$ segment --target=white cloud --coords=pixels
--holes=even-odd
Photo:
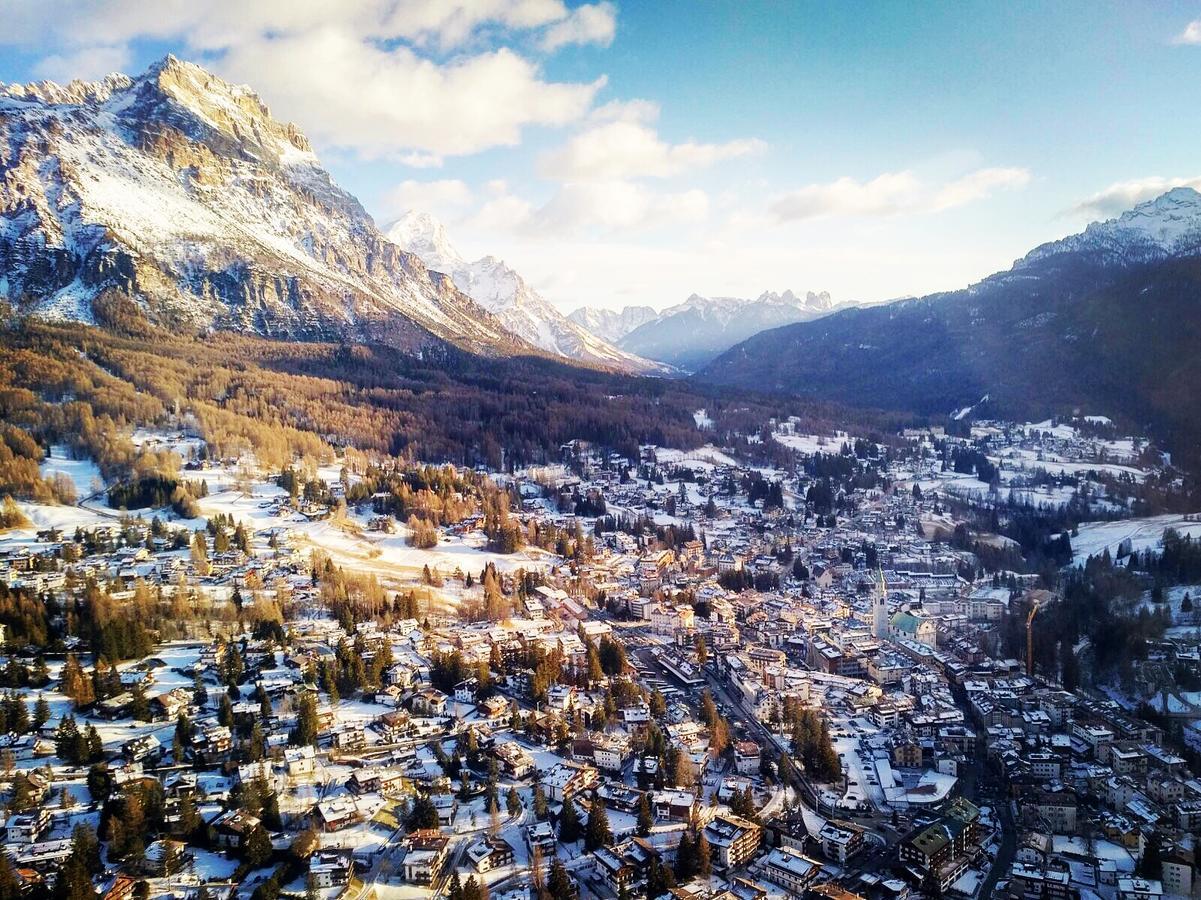
[[[338,0],[254,0],[157,0],[151,14],[143,0],[106,0],[85,4],[74,0],[10,0],[4,4],[4,28],[0,33],[0,43],[34,43],[53,38],[74,46],[102,44],[115,45],[137,39],[184,39],[195,49],[219,50],[249,38],[296,35],[322,26],[338,25],[361,37],[384,41],[398,41],[446,50],[465,45],[483,33],[541,31],[543,43],[551,30],[559,29],[559,46],[574,42],[611,40],[615,13],[607,3],[570,9],[562,0]]]
[[[1173,39],[1173,43],[1185,45],[1201,45],[1201,19],[1190,21],[1182,32]]]
[[[601,231],[660,227],[665,225],[682,226],[703,221],[708,216],[709,200],[704,191],[693,189],[680,192],[658,192],[636,183],[618,180],[568,183],[562,186],[548,202],[530,216],[527,229],[545,234],[577,233],[588,230]]]
[[[808,185],[778,198],[772,205],[772,211],[780,221],[812,218],[831,215],[872,215],[893,214],[912,204],[920,193],[920,183],[911,172],[904,171],[895,173],[884,173],[869,181],[861,182],[849,177],[843,177],[829,183]]]
[[[59,79],[100,74],[128,63],[126,46],[137,40],[169,41],[226,77],[251,84],[277,113],[297,121],[320,146],[353,149],[368,157],[393,156],[410,165],[432,167],[439,156],[471,154],[491,147],[516,145],[527,126],[563,126],[586,116],[605,78],[584,83],[549,81],[535,62],[503,44],[509,36],[530,34],[529,46],[611,41],[616,17],[611,4],[569,7],[561,0],[273,0],[158,0],[151,16],[142,0],[115,0],[86,4],[71,0],[9,0],[0,42],[56,50],[41,61],[39,71]]]
[[[447,179],[431,181],[419,181],[410,179],[402,182],[386,193],[381,200],[380,207],[386,219],[393,219],[410,210],[433,213],[436,217],[448,219],[462,212],[473,200],[473,194],[467,183],[457,179]]]
[[[1201,176],[1192,178],[1169,178],[1152,176],[1112,184],[1066,211],[1065,215],[1092,218],[1112,218],[1138,204],[1155,198],[1175,187],[1185,186],[1201,191]]]
[[[416,151],[399,156],[397,161],[409,167],[422,169],[429,168],[439,168],[443,166],[444,160],[440,155],[424,153]]]
[[[644,99],[636,98],[631,100],[613,100],[595,107],[589,115],[589,120],[593,122],[625,121],[650,123],[656,121],[660,114],[660,107],[658,103]]]
[[[504,233],[511,233],[523,228],[529,223],[534,211],[533,204],[513,194],[505,192],[494,196],[487,200],[469,220],[472,226],[479,229]]]
[[[925,183],[910,171],[884,173],[868,181],[844,177],[831,182],[808,185],[777,198],[769,207],[778,222],[833,216],[888,216],[904,213],[936,212],[960,206],[989,197],[995,190],[1020,188],[1030,181],[1030,172],[1020,168],[983,168],[948,182],[933,185]]]
[[[952,208],[987,198],[996,190],[1021,188],[1028,184],[1031,176],[1029,171],[1023,168],[998,168],[980,169],[953,181],[939,189],[935,194],[932,201],[932,208],[936,210]]]
[[[253,84],[279,115],[301,122],[309,136],[323,145],[353,148],[370,157],[419,151],[437,155],[459,155],[519,143],[522,128],[531,125],[563,126],[585,115],[605,79],[586,84],[544,82],[536,65],[506,48],[437,64],[401,45],[389,51],[357,40],[342,30],[328,28],[298,36],[263,40],[234,46],[216,63],[219,71],[231,78]]]
[[[587,4],[576,7],[568,16],[547,29],[541,41],[542,48],[548,52],[553,52],[565,46],[576,44],[598,44],[606,47],[611,44],[616,32],[616,8],[609,1],[596,4]]]
[[[645,115],[646,110],[626,107],[625,117],[589,128],[571,138],[563,148],[545,156],[540,163],[540,172],[550,177],[567,180],[628,178],[635,177],[672,177],[687,171],[705,167],[722,160],[760,152],[766,146],[762,141],[751,139],[737,140],[721,144],[710,144],[691,142],[672,144],[665,142],[652,127],[629,118],[630,113]]]
[[[37,77],[62,82],[68,82],[74,79],[89,80],[97,80],[111,73],[120,72],[128,67],[130,56],[127,46],[122,45],[113,46],[93,46],[68,51],[63,54],[55,54],[45,57],[37,63],[34,70]]]

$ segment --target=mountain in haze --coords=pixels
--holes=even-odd
[[[1037,247],[1010,268],[965,289],[871,307],[840,311],[816,321],[791,325],[760,333],[712,361],[697,376],[705,381],[819,397],[859,405],[943,415],[969,405],[987,393],[993,412],[1013,416],[1083,413],[1122,416],[1136,425],[1145,425],[1197,456],[1201,417],[1201,193],[1178,187],[1111,220],[1092,224],[1081,233]]]
[[[337,186],[319,164],[307,140],[294,125],[278,122],[251,89],[229,84],[197,66],[168,56],[136,78],[116,74],[94,83],[0,85],[0,294],[18,313],[91,322],[131,313],[168,327],[191,330],[232,329],[291,338],[378,341],[409,349],[448,342],[476,353],[527,353],[533,350],[443,276],[385,237],[355,198]]]
[[[429,270],[448,274],[456,286],[493,315],[511,332],[546,352],[580,361],[614,367],[633,372],[653,372],[663,370],[661,366],[623,351],[565,316],[530,287],[518,273],[494,256],[486,256],[473,262],[466,261],[449,241],[444,226],[427,212],[409,211],[387,229],[387,235],[394,243],[421,258]]]
[[[594,335],[615,344],[636,328],[656,318],[658,314],[651,306],[627,306],[618,311],[597,307],[585,307],[578,308],[569,314],[568,318]]]
[[[789,290],[782,293],[766,292],[754,299],[726,297],[705,297],[694,294],[682,303],[665,309],[655,317],[632,329],[618,341],[618,346],[625,351],[691,371],[705,364],[729,348],[760,331],[791,323],[810,320],[827,314],[834,308],[829,293],[808,293],[801,298]]]

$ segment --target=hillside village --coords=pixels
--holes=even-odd
[[[795,419],[769,424],[769,439],[799,455],[791,470],[708,447],[692,452],[644,446],[636,460],[572,441],[558,465],[506,472],[357,471],[358,463],[260,473],[249,460],[215,460],[188,430],[134,434],[143,451],[176,454],[190,497],[132,509],[132,487],[99,483],[95,468],[56,449],[42,469],[75,483],[77,504],[8,503],[0,545],[4,818],[0,897],[360,898],[765,900],[770,897],[1154,898],[1196,895],[1195,835],[1201,830],[1201,667],[1192,589],[1158,575],[1164,553],[1187,561],[1201,522],[1147,505],[1172,489],[1170,458],[1100,422],[973,423],[960,434],[917,429],[886,445],[847,435],[810,436]],[[1071,566],[1129,581],[1128,618],[1148,635],[1137,665],[1086,632],[1055,640],[1078,590],[1054,573]],[[1004,518],[1074,508],[1093,521],[1024,542],[1000,533]],[[441,524],[397,511],[421,491],[438,500]],[[1086,685],[1078,657],[1118,660]]]

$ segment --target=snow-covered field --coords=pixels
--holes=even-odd
[[[1107,548],[1115,558],[1121,542],[1130,539],[1133,551],[1159,548],[1164,533],[1169,527],[1195,538],[1201,538],[1201,521],[1186,521],[1184,516],[1173,514],[1152,517],[1128,519],[1109,522],[1086,522],[1079,525],[1079,534],[1071,539],[1075,563],[1081,564],[1091,555],[1099,555]]]
[[[67,448],[61,445],[54,445],[40,466],[40,476],[46,478],[59,473],[66,475],[74,484],[77,496],[81,499],[95,492],[95,485],[103,485],[99,469],[92,460],[76,460],[70,458]]]

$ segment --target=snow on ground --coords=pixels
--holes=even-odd
[[[736,466],[737,462],[732,457],[711,445],[707,445],[695,450],[681,450],[669,448],[653,447],[657,461],[662,464],[670,463],[678,465],[690,466],[694,468],[710,469],[716,466]]]
[[[695,423],[698,429],[707,430],[713,428],[714,424],[713,420],[708,415],[706,409],[698,409],[693,415]]]
[[[48,456],[43,460],[39,468],[39,475],[45,479],[57,473],[65,474],[73,482],[78,497],[83,498],[95,492],[94,483],[103,484],[100,470],[91,459],[78,460],[70,458],[69,449],[62,445],[53,445]]]
[[[72,534],[77,527],[88,528],[103,524],[112,524],[112,518],[90,509],[82,509],[78,507],[24,502],[18,501],[18,506],[29,520],[33,523],[33,528],[15,529],[4,534],[2,541],[21,540],[23,533],[28,533],[28,539],[32,539],[36,530],[56,528]]]
[[[1041,469],[1053,475],[1081,475],[1093,471],[1107,473],[1114,476],[1129,475],[1135,482],[1142,482],[1147,475],[1144,471],[1135,467],[1108,461],[1078,460],[1066,459],[1062,454],[1045,451],[1040,452],[1029,448],[1012,448],[1006,450],[1002,455],[990,457],[990,461],[1009,472],[1035,472]]]
[[[796,434],[778,432],[773,434],[773,438],[781,444],[806,455],[814,455],[818,453],[835,454],[840,453],[843,443],[853,443],[854,439],[844,432],[839,432],[834,435]]]
[[[1201,538],[1201,521],[1187,521],[1183,515],[1167,514],[1145,518],[1137,518],[1106,522],[1087,522],[1079,524],[1079,534],[1071,539],[1075,564],[1081,564],[1091,555],[1100,555],[1106,548],[1114,558],[1121,543],[1129,538],[1133,550],[1157,549],[1161,544],[1164,531],[1170,527],[1195,538]]]

